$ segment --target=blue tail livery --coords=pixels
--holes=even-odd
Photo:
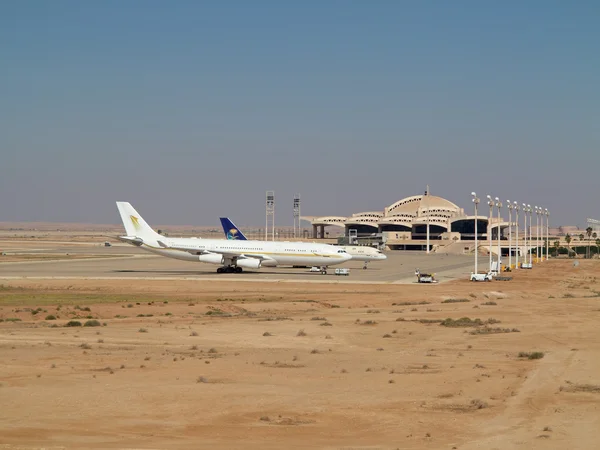
[[[227,240],[247,240],[246,236],[242,233],[229,218],[220,218],[221,223]]]

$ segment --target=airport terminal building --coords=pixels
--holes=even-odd
[[[426,250],[428,223],[429,229],[430,249],[454,246],[461,247],[461,252],[474,245],[475,235],[475,224],[477,220],[477,237],[483,245],[491,233],[493,240],[497,240],[499,233],[501,241],[508,238],[504,235],[509,226],[503,219],[480,214],[489,211],[487,205],[480,205],[480,213],[477,217],[466,214],[464,210],[449,200],[426,193],[404,198],[379,211],[373,211],[357,213],[349,217],[332,216],[314,217],[302,217],[312,224],[312,239],[326,238],[326,228],[334,227],[343,232],[345,243],[359,243],[386,246],[392,250]]]

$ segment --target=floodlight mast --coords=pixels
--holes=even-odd
[[[498,216],[497,234],[498,244],[497,249],[498,247],[497,264],[497,271],[499,274],[501,267],[501,248],[500,231],[501,231],[500,227],[501,219],[500,210],[502,206],[502,204],[497,196],[495,199],[496,200],[496,204]]]
[[[478,205],[480,201],[481,200],[477,197],[475,192],[472,192],[471,194],[473,198],[472,200],[474,204],[475,212],[475,254],[474,273],[477,274],[478,272],[478,223],[477,225],[478,219]]]
[[[508,247],[509,261],[509,269],[512,270],[512,212],[513,206],[509,199],[508,201],[507,199],[507,205],[509,217],[509,243]]]
[[[535,206],[536,220],[536,258],[539,264],[539,262],[543,261],[543,258],[540,258],[540,223],[539,225],[540,219],[540,213],[541,209],[537,206]]]
[[[532,241],[533,240],[532,231],[532,208],[530,204],[527,204],[527,207],[529,215],[529,230],[528,234],[529,236],[529,240]],[[532,249],[530,244],[528,251],[529,249],[529,261],[528,263],[531,267],[532,263]]]
[[[427,185],[427,188],[425,193],[427,208],[427,212],[426,233],[426,254],[430,254],[430,221],[429,212],[430,214],[429,207],[429,185]]]
[[[548,260],[549,256],[548,251],[549,253],[549,213],[548,209],[545,209],[546,221],[546,260]]]
[[[527,222],[527,206],[524,202],[522,205],[523,206],[524,222],[524,239],[525,251],[525,255],[524,255],[526,263],[528,263],[528,259],[527,257],[528,253],[527,240],[528,233]]]
[[[487,202],[490,207],[490,211],[488,223],[488,233],[489,255],[489,272],[493,271],[492,270],[492,238],[491,227],[493,210],[494,202],[491,197],[491,195],[487,195],[488,202]]]
[[[515,265],[515,269],[519,269],[519,255],[520,251],[519,240],[519,206],[518,204],[515,200],[513,204],[516,214],[516,244]]]

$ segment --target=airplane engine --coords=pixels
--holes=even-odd
[[[242,260],[238,260],[237,262],[237,266],[240,267],[250,269],[256,269],[260,268],[262,262],[258,259],[244,259]]]
[[[219,254],[208,254],[206,255],[200,255],[199,257],[199,261],[201,262],[213,264],[223,264],[223,256]]]

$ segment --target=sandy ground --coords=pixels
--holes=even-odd
[[[178,448],[269,449],[294,448],[347,449],[593,449],[600,434],[600,261],[581,261],[578,267],[566,260],[546,262],[529,271],[519,271],[510,282],[472,283],[461,279],[436,285],[267,283],[221,280],[166,280],[20,279],[0,282],[0,448]],[[438,320],[476,317],[489,325],[446,328]],[[69,320],[85,321],[97,318],[100,327],[64,327]],[[519,358],[519,352],[543,352],[542,359]],[[492,329],[506,333],[470,334]],[[447,299],[469,300],[443,303]]]

